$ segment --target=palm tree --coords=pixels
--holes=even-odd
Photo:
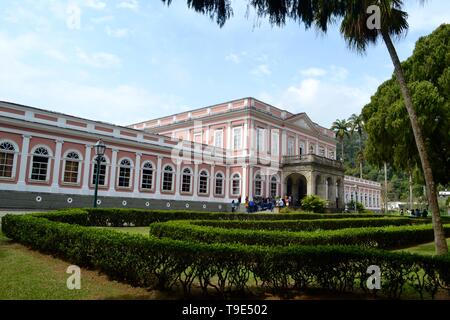
[[[344,139],[347,135],[348,138],[350,134],[349,131],[349,124],[346,119],[340,120],[338,119],[332,124],[331,131],[332,129],[335,133],[336,138],[340,141],[341,145],[341,158],[343,162],[344,160]]]
[[[273,0],[248,0],[248,6],[254,8],[258,17],[268,17],[270,22],[275,25],[284,26],[287,20],[302,23],[308,28],[315,26],[318,30],[326,32],[329,25],[341,19],[341,32],[350,47],[360,53],[366,52],[368,46],[382,39],[387,47],[395,69],[395,74],[401,90],[410,119],[426,183],[430,207],[432,212],[435,241],[436,253],[440,255],[449,252],[439,211],[436,186],[434,182],[433,175],[421,128],[418,123],[411,96],[402,67],[391,37],[400,37],[408,31],[407,14],[403,9],[403,0]],[[230,0],[187,0],[188,6],[196,11],[216,19],[217,23],[222,27],[233,14]],[[374,4],[380,11],[380,25],[378,29],[368,27],[368,22],[372,15],[366,12]],[[169,5],[173,0],[161,0]],[[423,4],[426,0],[417,0]]]
[[[364,121],[362,115],[360,115],[352,114],[350,118],[348,119],[350,126],[350,132],[352,136],[356,133],[357,133],[359,137],[359,151],[357,157],[358,163],[359,161],[360,171],[360,177],[362,180],[363,176],[363,167],[364,155],[362,149],[362,136],[364,128]]]

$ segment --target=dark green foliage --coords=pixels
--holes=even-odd
[[[399,297],[406,286],[413,288],[422,296],[426,294],[432,295],[441,287],[450,287],[450,256],[432,257],[395,253],[349,246],[294,246],[276,247],[246,246],[235,244],[206,244],[138,236],[114,231],[67,224],[48,220],[42,215],[8,215],[3,218],[2,230],[10,238],[34,249],[60,257],[74,264],[84,267],[94,268],[117,280],[136,286],[163,289],[169,289],[179,285],[188,296],[195,282],[207,293],[214,290],[225,297],[230,293],[247,291],[250,275],[257,281],[258,286],[271,291],[280,291],[296,289],[323,288],[332,291],[351,291],[360,288],[366,291],[365,282],[368,276],[365,272],[370,265],[379,265],[383,273],[381,289],[383,294],[393,297]],[[75,220],[74,216],[85,214],[71,212],[70,217]]]
[[[302,209],[309,212],[314,212],[321,213],[325,212],[326,201],[315,195],[309,195],[304,198],[303,198],[301,202],[302,204]]]
[[[258,213],[260,214],[234,213],[216,213],[188,211],[174,211],[130,209],[76,209],[72,210],[66,210],[40,214],[37,215],[56,221],[74,224],[96,226],[109,226],[114,227],[133,226],[138,227],[147,226],[152,223],[157,222],[162,222],[174,220],[296,220],[317,219],[364,218],[380,218],[384,216],[377,214],[365,214],[361,215],[349,214],[326,214],[304,213],[276,214]]]
[[[433,241],[434,237],[432,225],[374,227],[358,228],[347,228],[347,229],[305,232],[270,231],[264,230],[251,230],[215,228],[196,225],[190,221],[170,221],[165,223],[157,223],[150,225],[150,234],[157,237],[163,237],[175,239],[208,243],[238,243],[250,245],[267,245],[271,246],[278,245],[321,245],[325,244],[346,245],[359,245],[365,247],[374,247],[386,249],[391,249],[400,248]],[[445,226],[446,235],[450,237],[450,225]]]
[[[409,225],[429,222],[429,220],[402,218],[344,218],[342,219],[328,219],[306,220],[263,221],[216,221],[212,220],[202,221],[192,221],[191,224],[195,225],[219,228],[232,229],[259,230],[270,230],[289,231],[293,232],[298,231],[312,231],[320,229],[323,230],[333,230],[347,228],[375,227],[388,226],[396,226]]]

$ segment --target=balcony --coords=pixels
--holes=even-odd
[[[331,159],[316,155],[312,154],[308,154],[306,155],[284,156],[282,162],[283,166],[307,165],[319,165],[336,169],[340,170],[344,170],[344,164],[340,161]]]

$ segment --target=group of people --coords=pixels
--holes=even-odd
[[[247,213],[252,213],[260,211],[269,211],[273,212],[274,208],[278,207],[279,208],[289,207],[292,203],[292,196],[286,196],[278,200],[270,197],[269,198],[249,199],[249,197],[246,197],[244,205]],[[232,203],[232,212],[236,212],[240,209],[241,199],[239,197],[237,201],[233,200]]]
[[[409,213],[410,216],[415,217],[419,217],[426,218],[428,217],[428,213],[427,209],[425,209],[422,211],[418,209],[412,209],[410,210],[401,208],[400,214],[401,216],[405,215],[405,211]]]

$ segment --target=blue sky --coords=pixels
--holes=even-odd
[[[245,1],[234,1],[234,17],[221,29],[208,18],[188,9],[185,0],[173,0],[173,5],[168,8],[157,0],[22,0],[0,2],[0,82],[0,99],[122,125],[129,124],[243,97],[252,96],[293,112],[307,112],[314,121],[328,128],[336,118],[347,118],[353,113],[359,113],[379,85],[391,76],[393,69],[388,53],[382,43],[369,49],[363,56],[349,50],[335,26],[325,36],[291,23],[284,28],[271,27],[266,21],[257,21],[251,11],[247,18]],[[450,22],[450,2],[446,0],[430,0],[424,7],[407,0],[410,30],[396,45],[402,60],[410,55],[418,38],[428,34],[441,24]]]

